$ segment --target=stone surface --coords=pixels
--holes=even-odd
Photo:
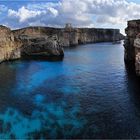
[[[135,60],[135,52],[134,41],[136,38],[136,37],[140,32],[140,20],[131,20],[133,21],[128,21],[128,25],[126,29],[125,30],[127,36],[126,37],[124,45],[125,49],[125,58],[124,56],[125,61],[130,62],[130,61],[134,62]]]
[[[139,75],[140,75],[140,36],[139,33],[134,41],[135,53],[135,64],[136,74]]]
[[[92,43],[97,42],[104,42],[117,41],[123,39],[123,37],[120,33],[118,29],[106,29],[86,28],[73,28],[72,26],[68,26],[65,28],[60,28],[40,27],[29,27],[21,29],[11,31],[8,27],[0,26],[0,35],[1,33],[0,42],[0,62],[8,60],[18,59],[21,58],[25,58],[25,56],[31,57],[32,56],[39,58],[40,56],[44,59],[46,57],[53,57],[58,56],[62,57],[64,56],[63,47],[67,47],[74,46],[80,44]]]
[[[128,64],[131,63],[132,65],[133,68],[134,66],[137,75],[140,75],[140,20],[131,20],[133,21],[128,21],[128,26],[125,31],[126,31],[127,37],[126,37],[124,45],[125,49],[125,54],[124,58],[125,60]]]
[[[45,59],[45,58],[49,59],[46,57],[61,57],[61,59],[64,55],[63,49],[59,44],[57,36],[48,36],[41,34],[32,34],[33,33],[29,30],[26,32],[29,34],[25,34],[17,35],[12,31],[8,28],[4,26],[0,26],[0,35],[1,33],[0,40],[0,62],[6,61],[8,60],[12,60],[16,59],[25,58],[25,56],[33,56],[40,59],[41,58]],[[30,34],[31,33],[31,36]]]
[[[63,28],[59,28],[41,27],[29,27],[13,31],[13,32],[15,35],[16,36],[23,36],[21,35],[28,36],[38,36],[42,35],[47,37],[51,35],[56,35],[58,38],[59,42],[61,46],[66,47],[74,46],[80,44],[92,43],[99,42],[111,42],[120,40],[124,38],[125,37],[121,34],[120,33],[119,29],[108,29],[84,28],[74,28],[67,26],[69,27]]]
[[[39,36],[39,37],[32,38],[28,38],[28,41],[23,40],[24,44],[22,47],[21,51],[21,55],[22,57],[29,56],[35,57],[39,56],[43,58],[45,58],[47,55],[48,57],[51,56],[49,57],[53,56],[51,57],[56,56],[62,56],[62,57],[64,56],[64,52],[62,47],[59,44],[57,36],[47,37],[43,37]]]
[[[20,48],[22,44],[22,42],[14,37],[14,35],[9,28],[8,28],[4,26],[0,26],[0,62],[7,60],[16,59],[20,58]]]

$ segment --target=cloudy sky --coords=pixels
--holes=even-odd
[[[8,26],[12,28],[12,29],[24,27],[29,26],[49,26],[62,27],[67,23],[72,23],[74,27],[75,26],[86,27],[113,28],[120,28],[122,33],[124,33],[124,28],[126,27],[127,21],[128,20],[136,19],[140,18],[140,0],[0,0],[0,24]]]

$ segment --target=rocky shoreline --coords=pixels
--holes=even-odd
[[[1,33],[0,40],[0,62],[11,60],[28,58],[35,58],[35,59],[39,58],[43,59],[54,58],[59,57],[57,58],[62,58],[64,57],[64,53],[63,48],[66,47],[77,46],[75,45],[83,44],[99,42],[112,42],[117,41],[123,39],[123,35],[121,35],[119,29],[106,29],[86,28],[75,28],[69,27],[61,28],[41,27],[29,27],[21,29],[15,30],[11,30],[11,29],[4,26],[0,26],[0,35]]]

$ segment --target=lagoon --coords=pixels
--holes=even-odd
[[[134,74],[127,70],[124,63],[124,51],[123,44],[101,43],[96,43],[94,44],[80,45],[71,49],[65,49],[65,56],[63,61],[52,62],[50,61],[36,61],[32,60],[28,61],[21,61],[5,62],[0,65],[0,138],[68,138],[140,138],[140,89],[139,85],[140,81]]]

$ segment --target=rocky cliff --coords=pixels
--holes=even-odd
[[[140,39],[140,20],[131,20],[133,21],[128,21],[128,25],[126,29],[125,30],[126,34],[127,34],[124,45],[125,51],[125,55],[124,57],[126,64],[131,64],[132,66],[130,67],[134,67],[137,75],[140,75],[140,60],[139,62],[140,58],[140,41],[139,43]]]
[[[1,62],[5,60],[17,59],[20,58],[20,52],[19,48],[22,44],[22,42],[16,38],[15,37],[11,30],[9,30],[11,29],[4,26],[0,26],[0,62]]]
[[[70,27],[62,28],[39,27],[29,27],[21,29],[11,31],[10,28],[4,27],[5,26],[0,26],[0,62],[7,60],[11,60],[21,58],[30,57],[40,58],[40,57],[44,59],[49,57],[53,57],[57,56],[62,58],[64,56],[63,47],[67,47],[74,46],[80,44],[92,43],[97,42],[104,42],[117,41],[122,39],[123,37],[120,33],[118,29],[106,29],[86,28],[74,28]]]
[[[56,35],[57,36],[59,41],[61,45],[61,46],[65,47],[74,46],[80,44],[92,43],[99,42],[110,42],[117,41],[123,39],[123,35],[121,35],[119,29],[105,29],[87,28],[71,28],[73,27],[67,28],[58,28],[40,27],[28,27],[26,28],[25,28],[13,31],[13,32],[17,37],[22,36],[30,36],[30,37],[43,35],[44,36]]]
[[[17,36],[11,29],[4,26],[0,26],[0,62],[22,58],[28,58],[26,57],[35,58],[42,58],[44,59],[50,57],[55,57],[63,58],[64,54],[63,49],[59,44],[57,36],[47,36],[42,34],[38,35],[37,34],[30,36],[30,34],[29,35],[22,34],[22,35]],[[30,32],[30,30],[29,29],[29,34]]]
[[[42,58],[44,59],[50,57],[62,57],[64,56],[64,52],[62,47],[59,44],[57,36],[48,36],[50,37],[42,36],[41,35],[39,36],[31,37],[27,36],[27,38],[23,37],[20,36],[20,40],[22,40],[23,44],[21,48],[21,57],[24,58],[28,58],[32,57],[32,58],[34,57],[35,59]]]

